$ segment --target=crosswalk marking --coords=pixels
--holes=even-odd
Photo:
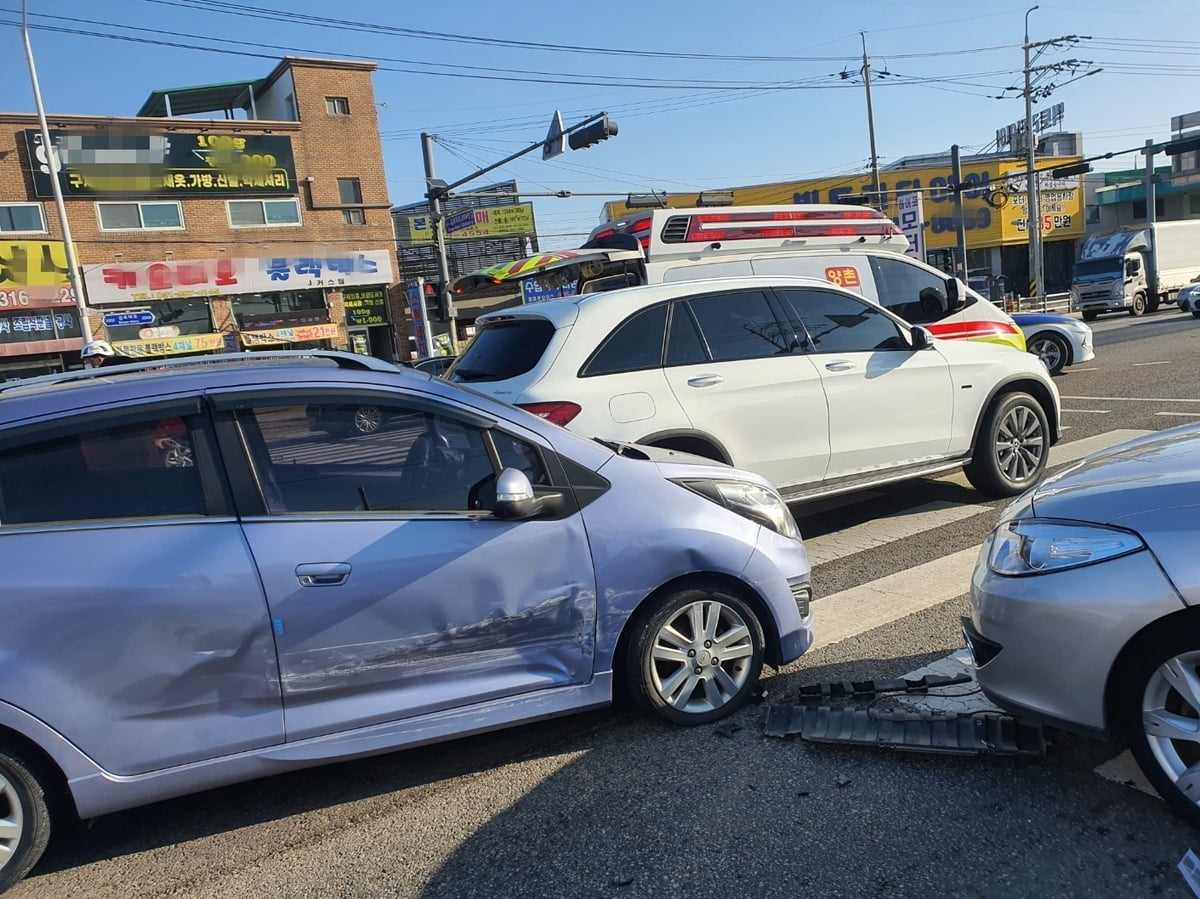
[[[1106,396],[1061,395],[1060,398],[1064,400],[1105,401],[1124,401],[1144,403],[1200,403],[1200,399],[1194,398],[1131,397]]]
[[[1104,409],[1067,409],[1063,408],[1061,412],[1065,413],[1080,414],[1084,413],[1097,414],[1109,414],[1114,410]]]
[[[804,540],[810,563],[815,566],[858,552],[879,547],[933,528],[965,519],[989,510],[984,504],[958,504],[941,501],[932,503],[880,518],[836,532]],[[1117,429],[1100,435],[1057,445],[1051,448],[1049,464],[1055,466],[1076,461],[1092,453],[1154,432],[1134,429]],[[812,514],[806,506],[805,515]]]

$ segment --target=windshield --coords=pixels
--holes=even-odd
[[[1077,262],[1074,269],[1074,278],[1106,275],[1116,276],[1122,274],[1123,257],[1112,257],[1102,259],[1082,261]]]
[[[555,332],[554,324],[544,319],[533,317],[520,317],[513,319],[489,322],[480,330],[447,375],[449,380],[464,382],[501,381],[527,373],[537,364]]]

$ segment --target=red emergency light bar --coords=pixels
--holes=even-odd
[[[717,228],[705,228],[698,222],[690,223],[684,242],[707,242],[761,239],[800,239],[820,237],[903,236],[903,232],[893,223],[888,221],[869,224],[830,225],[801,223],[789,226],[769,225]]]
[[[872,209],[832,210],[805,210],[801,209],[771,212],[734,212],[694,214],[691,221],[703,223],[753,221],[776,221],[887,220],[883,213]]]

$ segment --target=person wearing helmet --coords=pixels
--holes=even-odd
[[[86,344],[81,351],[81,358],[85,368],[98,368],[103,366],[133,361],[131,358],[118,354],[109,342],[102,340],[95,340]]]

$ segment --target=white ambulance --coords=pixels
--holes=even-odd
[[[959,338],[1006,344],[1025,351],[1025,336],[1010,316],[957,279],[906,255],[910,243],[899,227],[880,211],[860,206],[816,204],[804,205],[713,207],[646,210],[597,227],[582,249],[540,254],[473,273],[455,282],[459,293],[484,284],[520,283],[525,302],[640,285],[733,276],[764,275],[794,275],[820,278],[859,293],[940,338]]]

